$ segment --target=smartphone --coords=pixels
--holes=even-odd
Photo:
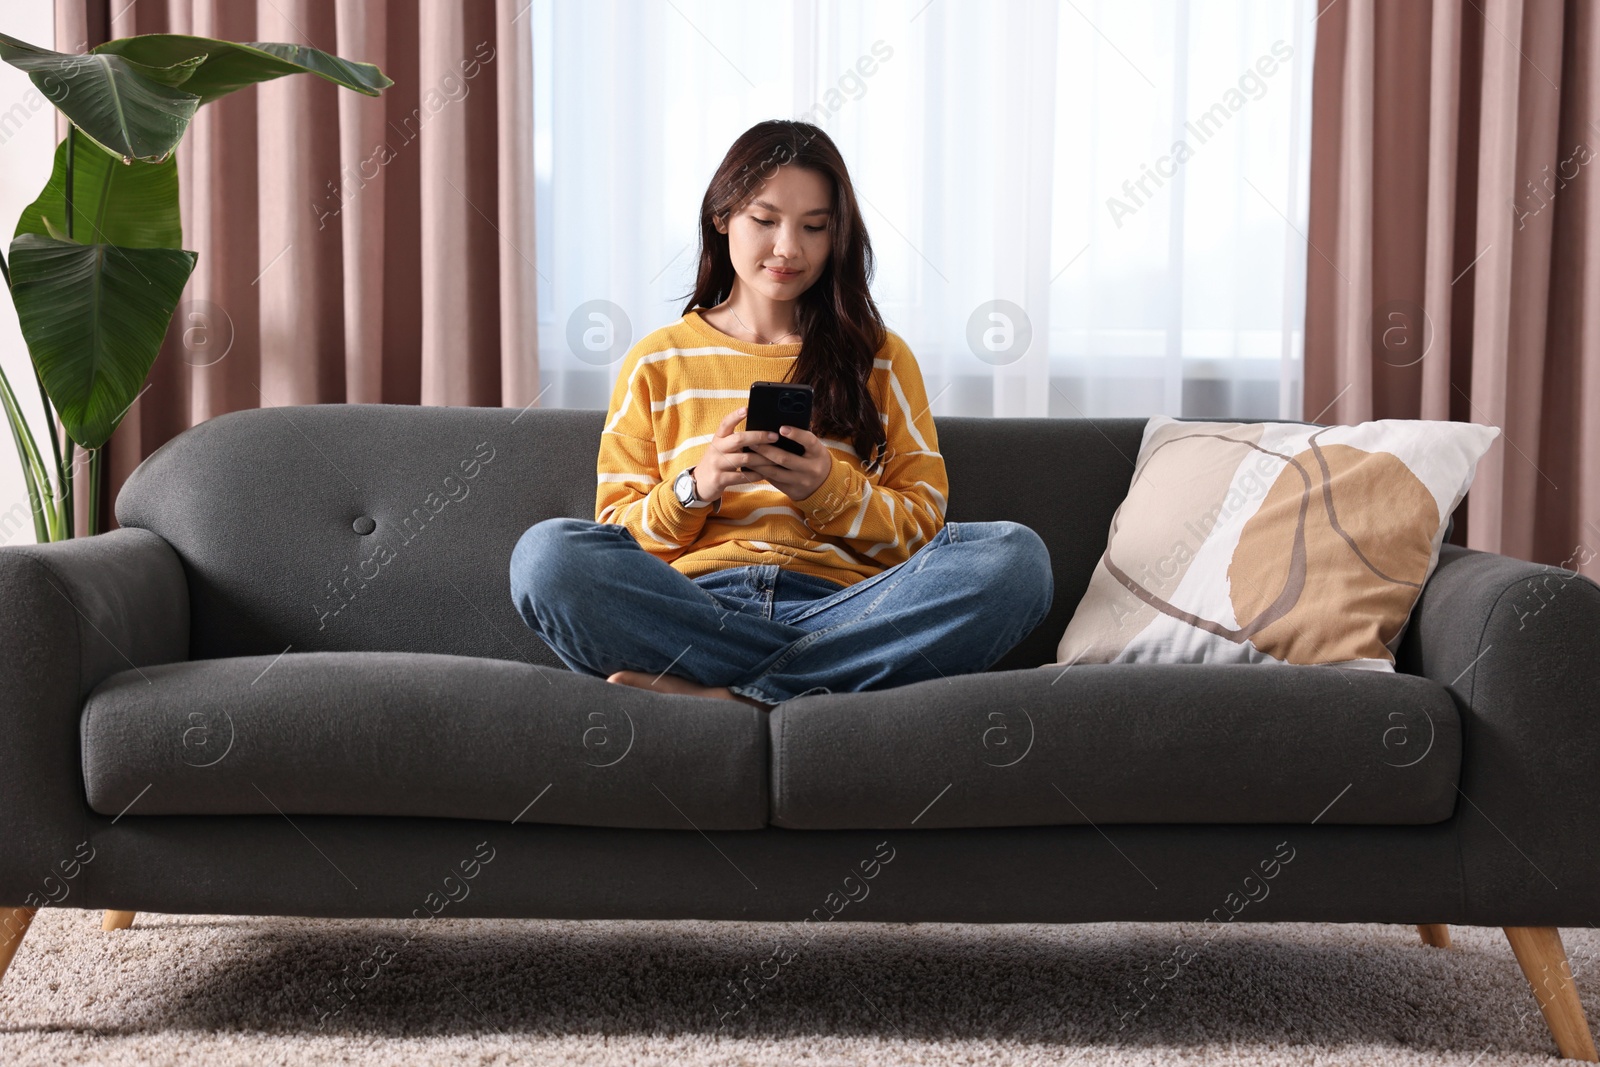
[[[745,425],[746,430],[776,432],[782,424],[810,430],[814,389],[810,384],[758,381],[750,386]],[[796,455],[804,454],[804,446],[792,439],[780,436],[774,444]],[[753,451],[749,446],[743,446],[743,452]]]

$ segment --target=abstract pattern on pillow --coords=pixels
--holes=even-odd
[[[1481,424],[1422,420],[1382,420],[1351,426],[1316,426],[1293,423],[1185,422],[1157,415],[1145,430],[1129,493],[1113,518],[1107,547],[1058,646],[1057,662],[1266,662],[1333,665],[1388,671],[1420,590],[1435,568],[1448,519],[1470,487],[1478,463],[1500,430]]]

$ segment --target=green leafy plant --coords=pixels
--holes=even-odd
[[[0,34],[0,59],[23,71],[70,122],[67,136],[57,147],[53,171],[42,193],[22,214],[0,272],[12,297],[51,432],[51,465],[38,447],[2,368],[0,396],[22,466],[39,542],[73,537],[76,449],[84,449],[89,467],[88,531],[96,532],[101,452],[144,386],[198,255],[183,249],[175,150],[200,106],[240,89],[290,74],[309,73],[371,97],[393,84],[376,66],[347,60],[313,48],[280,43],[238,43],[184,35],[154,34],[111,40],[82,55],[55,52]],[[56,419],[67,440],[63,455]]]

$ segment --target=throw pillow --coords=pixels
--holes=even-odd
[[[1500,431],[1489,425],[1425,420],[1382,420],[1347,426],[1270,423],[1186,422],[1159,415],[1147,423],[1128,495],[1114,515],[1105,551],[1058,646],[1057,662],[1264,662],[1335,665],[1392,672],[1395,652],[1421,589],[1436,565],[1449,518],[1470,487],[1478,462]]]

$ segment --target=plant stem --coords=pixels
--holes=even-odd
[[[58,484],[63,476],[62,458],[59,440],[56,430],[57,421],[55,417],[54,409],[45,388],[36,366],[33,366],[34,374],[40,396],[42,408],[49,433],[56,470]]]
[[[41,481],[49,485],[29,428],[21,412],[4,370],[0,367],[0,397],[23,470],[24,479],[34,523],[36,540],[40,543],[51,541],[50,528],[46,520],[46,512],[39,485]]]
[[[74,472],[76,443],[69,434],[67,438],[66,455],[67,462],[62,480],[63,492],[60,515],[62,532],[58,540],[66,540],[75,537],[74,506]]]
[[[87,526],[87,534],[92,537],[99,532],[98,525],[100,506],[104,444],[90,452],[90,503]]]

